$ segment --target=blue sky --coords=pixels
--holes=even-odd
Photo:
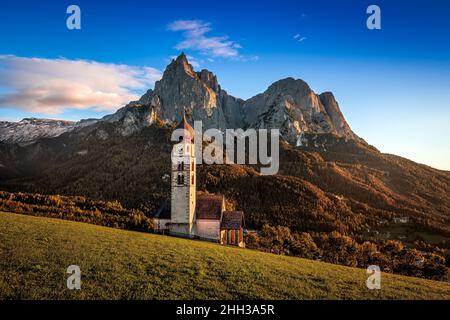
[[[77,120],[81,118],[98,117],[112,112],[126,101],[145,92],[159,76],[172,56],[183,50],[192,58],[197,68],[206,68],[216,73],[223,88],[235,96],[247,98],[265,90],[273,81],[290,76],[303,79],[317,92],[333,91],[348,122],[355,132],[382,151],[396,154],[442,169],[450,170],[450,28],[449,24],[450,2],[445,0],[427,1],[299,1],[136,1],[38,1],[3,0],[0,9],[0,120],[16,120],[32,116]],[[366,29],[366,9],[372,3],[381,7],[382,30]],[[66,9],[71,3],[81,7],[81,30],[67,30],[66,25]],[[196,29],[174,28],[174,22],[197,21]],[[43,92],[48,95],[44,104],[36,104],[34,97]]]

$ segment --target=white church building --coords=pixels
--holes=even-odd
[[[154,214],[155,231],[181,237],[194,238],[244,247],[243,235],[244,216],[242,211],[226,211],[225,206],[225,199],[223,195],[199,193],[196,190],[196,166],[194,141],[195,135],[194,130],[184,117],[175,129],[181,129],[178,143],[174,144],[172,151],[171,180],[171,195],[170,204],[166,203]]]

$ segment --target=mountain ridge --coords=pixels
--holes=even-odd
[[[49,138],[56,137],[64,133],[69,132],[96,123],[97,119],[85,119],[78,121],[59,120],[36,118],[25,118],[20,121],[16,122],[0,121],[0,142],[9,143],[18,143],[23,145],[30,144],[41,138]]]
[[[290,77],[276,81],[269,86],[264,92],[245,100],[229,95],[220,85],[215,74],[206,69],[196,72],[188,60],[185,54],[181,53],[177,58],[172,60],[165,70],[161,79],[155,83],[154,89],[147,90],[138,101],[132,101],[112,114],[107,115],[100,119],[83,120],[69,125],[62,122],[46,122],[54,127],[52,131],[46,130],[45,124],[41,133],[36,132],[28,137],[23,136],[32,131],[39,131],[35,124],[33,130],[16,130],[14,125],[9,123],[7,130],[16,132],[7,132],[0,127],[0,136],[7,137],[0,140],[9,143],[30,143],[40,138],[55,137],[63,133],[78,129],[82,125],[94,124],[103,121],[113,122],[123,120],[130,124],[130,128],[124,128],[123,133],[129,134],[153,123],[157,117],[165,123],[177,122],[185,111],[192,121],[201,120],[204,129],[215,128],[222,130],[230,128],[280,129],[282,138],[295,145],[305,133],[331,133],[351,139],[361,140],[349,127],[333,95],[328,92],[317,95],[305,81]],[[137,106],[146,109],[138,111]]]

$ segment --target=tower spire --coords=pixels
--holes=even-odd
[[[188,134],[187,133],[186,137],[184,135],[180,135],[181,138],[188,138],[192,143],[194,141],[195,133],[194,129],[192,127],[187,120],[186,117],[185,107],[183,107],[183,113],[182,118],[178,125],[177,125],[175,129],[182,129],[186,130]]]

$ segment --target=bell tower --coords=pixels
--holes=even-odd
[[[179,141],[173,146],[171,158],[171,215],[170,232],[181,236],[190,237],[194,237],[194,217],[196,202],[196,164],[195,159],[194,130],[189,124],[183,114],[183,118],[176,128],[174,133]]]

